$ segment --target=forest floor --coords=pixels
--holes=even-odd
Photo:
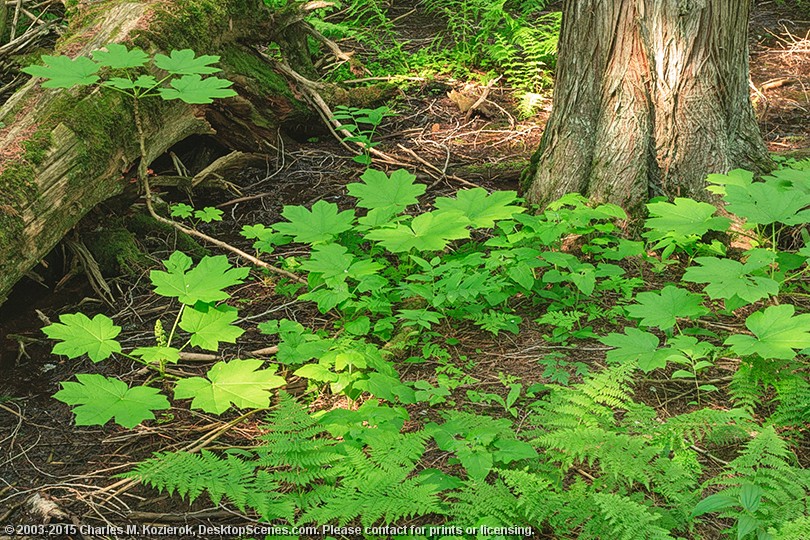
[[[181,500],[112,477],[157,452],[180,449],[222,427],[231,417],[216,417],[185,409],[172,409],[171,416],[127,431],[117,427],[76,427],[68,407],[50,397],[78,371],[88,371],[87,362],[54,356],[40,329],[45,318],[55,320],[60,313],[105,312],[124,328],[122,341],[127,347],[149,342],[154,323],[168,308],[148,292],[147,270],[133,278],[110,278],[117,299],[114,307],[101,304],[80,274],[54,291],[31,283],[20,285],[0,311],[0,497],[0,524],[31,525],[51,521],[97,526],[130,524],[215,525],[243,522],[243,518],[226,507],[196,503],[191,510]],[[530,119],[519,120],[511,91],[502,85],[491,88],[487,97],[498,105],[494,116],[466,115],[447,95],[448,89],[480,96],[483,86],[440,77],[433,81],[413,82],[389,104],[398,114],[384,122],[379,133],[380,149],[391,155],[417,155],[438,170],[465,180],[419,178],[430,186],[423,201],[449,195],[471,183],[489,189],[517,189],[519,176],[538,144],[551,103]],[[318,141],[299,143],[287,139],[265,169],[250,171],[235,181],[242,193],[238,196],[218,191],[195,196],[195,206],[214,205],[225,211],[226,221],[201,227],[205,232],[248,246],[238,233],[243,225],[278,221],[283,204],[310,205],[321,199],[348,206],[345,186],[362,171],[336,142],[323,135]],[[808,153],[810,141],[810,14],[798,14],[775,1],[759,3],[751,25],[752,96],[770,151]],[[537,358],[556,349],[548,345],[536,325],[517,335],[503,334],[497,339],[471,325],[440,330],[461,342],[454,354],[475,363],[476,384],[500,387],[501,373],[520,378],[525,385],[546,380]],[[240,358],[244,352],[275,344],[256,331],[254,322],[283,317],[325,327],[329,322],[311,306],[276,294],[271,284],[257,275],[234,294],[246,334],[223,354],[228,358]],[[648,388],[637,388],[641,399],[657,406],[667,416],[685,408],[689,398],[680,388],[663,385],[654,393]],[[414,12],[400,22],[411,43],[420,44],[441,28],[439,21]],[[591,341],[573,342],[564,348],[571,364],[602,362],[604,348]],[[129,381],[144,377],[141,368],[122,359],[88,368]],[[139,239],[156,264],[175,249],[172,234]],[[216,445],[240,444],[259,428],[249,421],[223,434]],[[417,364],[403,378],[429,378],[435,365]],[[317,401],[319,408],[338,406],[336,398],[324,394]],[[810,467],[809,450],[801,456],[803,467]],[[461,386],[455,401],[465,400]],[[199,370],[195,365],[185,365],[185,371]],[[83,538],[100,538],[104,535],[85,534]],[[49,538],[80,538],[52,534]],[[39,538],[37,534],[13,536]],[[412,8],[398,7],[405,14]]]

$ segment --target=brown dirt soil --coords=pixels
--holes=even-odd
[[[144,382],[149,376],[139,366],[122,359],[93,364],[85,359],[70,360],[50,355],[50,345],[39,330],[43,323],[39,314],[55,321],[62,312],[106,313],[124,328],[121,337],[125,349],[150,343],[154,321],[171,317],[172,308],[168,300],[148,294],[148,274],[110,279],[119,300],[114,307],[102,306],[79,276],[56,293],[33,282],[21,285],[0,310],[0,486],[0,523],[17,527],[14,538],[108,538],[106,527],[150,524],[219,526],[246,523],[244,518],[228,508],[202,500],[189,507],[178,499],[113,478],[155,452],[181,449],[223,427],[235,414],[216,417],[189,410],[185,403],[130,431],[117,427],[75,427],[69,407],[50,397],[77,372],[115,375],[130,383]],[[449,89],[479,95],[483,87],[449,79],[415,83],[392,105],[399,114],[383,125],[379,138],[383,152],[406,156],[408,148],[438,169],[489,189],[515,189],[521,168],[536,149],[548,111],[524,121],[515,120],[515,104],[507,87],[492,87],[488,98],[497,105],[494,116],[466,115],[447,95]],[[242,189],[239,197],[217,192],[195,195],[194,206],[217,205],[225,211],[227,222],[201,226],[204,232],[220,236],[247,250],[251,245],[237,234],[242,225],[275,222],[284,204],[305,204],[324,199],[348,208],[352,203],[344,186],[362,171],[336,142],[324,137],[320,142],[302,143],[287,140],[276,156],[269,156],[266,169],[249,171],[234,181]],[[808,93],[810,89],[809,16],[796,12],[794,3],[760,2],[752,22],[752,81],[763,131],[773,152],[809,147]],[[440,328],[440,332],[461,342],[450,350],[462,372],[474,363],[475,383],[462,383],[451,398],[463,403],[470,388],[503,393],[500,373],[520,378],[524,385],[550,381],[547,365],[538,362],[554,352],[564,353],[570,365],[599,366],[604,360],[604,347],[594,340],[547,341],[548,330],[530,322],[541,315],[527,303],[516,307],[524,322],[520,335],[502,333],[496,340],[473,325]],[[296,303],[274,291],[274,280],[256,271],[233,295],[246,334],[222,353],[225,358],[238,358],[248,351],[275,344],[256,330],[256,322],[283,317],[301,321],[313,328],[325,328],[332,322],[308,304]],[[665,379],[640,383],[636,395],[666,415],[689,410],[692,390]],[[410,47],[425,43],[438,29],[436,18],[416,13],[403,17],[402,26],[411,29]],[[210,448],[240,445],[258,433],[261,419],[254,417],[225,432]],[[174,250],[174,236],[156,234],[138,239],[157,262]],[[435,180],[422,173],[419,178],[430,185],[423,207],[436,197],[449,195],[467,184],[451,179]],[[69,263],[59,253],[51,255],[48,269],[37,268],[47,286],[59,281]],[[435,378],[436,360],[403,369],[405,379]],[[414,409],[409,427],[416,428],[434,415],[434,411]],[[324,394],[315,401],[321,409],[340,405],[336,398]],[[201,373],[206,367],[183,362],[176,368],[186,373]],[[170,538],[230,538],[234,535],[212,533],[201,535],[175,535]],[[440,467],[446,457],[434,449],[425,456]],[[713,376],[726,377],[734,366],[719,363]],[[476,404],[476,413],[505,414],[492,406]],[[117,539],[166,538],[160,535],[122,534]],[[87,527],[83,535],[59,533],[79,525]],[[283,251],[288,256],[306,253],[292,248]],[[396,17],[413,8],[394,7]],[[92,234],[92,219],[83,232]],[[178,193],[167,195],[185,203]]]

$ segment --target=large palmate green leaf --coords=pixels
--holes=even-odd
[[[313,249],[312,256],[301,264],[301,268],[315,274],[319,274],[330,287],[340,283],[345,282],[347,278],[357,279],[377,273],[384,266],[371,260],[357,260],[353,255],[349,254],[347,248],[337,244],[316,245]]]
[[[438,210],[458,211],[465,215],[470,221],[473,228],[493,228],[496,221],[510,218],[516,214],[524,212],[525,208],[512,204],[517,197],[517,193],[513,191],[496,191],[490,194],[483,188],[475,188],[467,190],[459,191],[455,198],[440,197],[436,199],[435,205]]]
[[[628,315],[639,320],[641,325],[649,327],[657,327],[664,330],[674,327],[677,318],[695,318],[706,314],[710,311],[702,305],[703,297],[672,285],[668,285],[659,292],[641,292],[636,297],[636,304],[627,307]]]
[[[207,372],[207,378],[193,377],[179,380],[175,388],[175,399],[193,398],[191,407],[220,415],[233,405],[240,408],[261,408],[268,407],[270,402],[270,390],[283,386],[286,382],[284,378],[274,374],[277,368],[260,369],[263,364],[262,360],[232,360],[228,362],[218,362]]]
[[[311,211],[302,206],[285,206],[282,212],[282,216],[289,221],[274,224],[273,228],[278,232],[292,236],[295,242],[314,244],[331,242],[337,235],[352,228],[355,215],[353,210],[339,212],[336,204],[320,200],[313,205]]]
[[[627,327],[624,334],[611,333],[600,339],[602,343],[615,348],[607,352],[607,358],[608,362],[624,363],[637,362],[639,367],[645,372],[649,372],[657,368],[662,368],[666,366],[666,359],[672,352],[668,349],[659,349],[659,338],[653,334],[634,328]]]
[[[659,202],[646,204],[651,217],[646,220],[645,227],[650,230],[643,235],[655,241],[669,234],[678,237],[701,237],[709,231],[726,231],[732,221],[727,218],[714,216],[717,209],[714,205],[685,198],[677,198],[672,202]]]
[[[683,281],[698,283],[706,283],[705,292],[713,299],[730,299],[735,296],[747,302],[752,303],[772,295],[779,294],[779,284],[774,280],[766,276],[752,275],[751,273],[762,268],[758,263],[744,264],[734,260],[711,257],[699,257],[693,260],[700,266],[690,266],[683,275]]]
[[[93,58],[99,65],[109,67],[113,69],[124,69],[144,66],[148,62],[149,57],[145,52],[138,48],[130,49],[121,44],[112,43],[105,46],[106,50],[97,50],[92,52]]]
[[[379,229],[367,233],[366,238],[377,241],[388,250],[393,253],[405,252],[415,249],[422,251],[435,251],[444,249],[451,240],[469,238],[469,219],[459,211],[435,211],[421,214],[415,217],[409,225],[400,224],[392,228]]]
[[[236,339],[243,334],[244,330],[231,324],[237,320],[238,314],[235,308],[225,305],[215,307],[209,304],[199,303],[192,308],[188,307],[184,310],[179,324],[180,328],[192,334],[190,342],[193,346],[217,352],[220,342],[235,343]]]
[[[77,425],[103,425],[113,418],[117,424],[127,428],[133,428],[144,420],[156,418],[152,411],[168,409],[170,405],[167,399],[154,388],[142,386],[130,388],[122,381],[97,374],[78,374],[76,377],[79,382],[62,382],[62,389],[55,394],[54,398],[69,405],[80,405],[74,409]]]
[[[795,225],[810,222],[810,210],[804,210],[810,203],[810,195],[794,189],[786,189],[779,185],[778,179],[767,182],[755,182],[744,186],[734,185],[727,185],[724,199],[727,203],[727,210],[746,219],[747,223],[752,224],[766,225],[778,222],[789,225]]]
[[[43,328],[43,332],[51,339],[60,340],[54,347],[52,352],[74,358],[87,354],[93,362],[98,362],[107,358],[114,353],[121,352],[121,344],[114,339],[121,332],[121,327],[114,325],[112,320],[107,316],[100,314],[95,315],[92,320],[82,313],[75,314],[64,314],[59,317],[60,323],[54,323]]]
[[[739,334],[731,336],[726,340],[725,344],[731,346],[734,352],[743,356],[756,354],[766,359],[793,359],[799,350],[810,347],[810,314],[806,313],[795,315],[795,306],[788,304],[769,307],[751,314],[746,320],[746,326],[755,336]]]
[[[176,297],[184,304],[193,305],[199,302],[209,303],[226,299],[230,296],[223,289],[241,283],[243,279],[249,272],[249,268],[232,268],[226,257],[222,255],[211,257],[205,256],[195,268],[191,269],[192,259],[181,252],[174,252],[164,264],[168,272],[154,270],[150,272],[150,278],[155,288],[155,293],[169,297]]]
[[[386,209],[395,214],[401,212],[408,206],[418,202],[417,198],[425,192],[426,188],[425,184],[418,184],[414,183],[416,176],[403,169],[394,170],[389,177],[384,172],[373,169],[368,169],[360,176],[364,183],[352,183],[347,185],[348,193],[358,199],[357,206],[362,208],[375,209]]]
[[[42,60],[46,66],[29,66],[20,70],[30,75],[47,79],[42,85],[43,88],[71,88],[75,86],[86,86],[96,82],[100,79],[96,74],[101,66],[86,57],[79,57],[72,59],[65,56],[53,56],[43,55]]]
[[[161,88],[158,90],[161,96],[165,100],[170,100],[179,99],[186,103],[193,104],[203,104],[212,103],[214,99],[232,97],[238,95],[235,91],[229,88],[233,83],[228,80],[216,77],[201,78],[201,76],[196,74],[185,75],[178,79],[172,79],[169,84],[172,88]]]
[[[157,67],[175,75],[191,75],[195,74],[199,75],[217,73],[220,69],[210,65],[219,61],[220,56],[206,55],[195,56],[195,52],[190,49],[184,49],[182,50],[172,50],[169,56],[161,54],[155,55],[154,62]]]

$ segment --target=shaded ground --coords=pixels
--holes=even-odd
[[[105,526],[135,524],[185,525],[243,523],[245,519],[224,508],[196,504],[191,512],[176,499],[110,478],[157,450],[176,450],[190,445],[223,427],[233,417],[215,417],[178,407],[148,425],[127,431],[116,427],[76,428],[68,407],[49,397],[76,372],[116,374],[126,381],[143,380],[147,374],[123,359],[97,364],[51,356],[39,330],[44,316],[54,320],[63,312],[107,313],[125,328],[122,341],[127,348],[151,342],[153,323],[170,309],[164,299],[147,295],[147,270],[133,277],[111,280],[119,302],[111,308],[100,303],[80,275],[52,293],[68,264],[59,252],[49,258],[49,270],[38,269],[48,287],[31,283],[23,284],[0,310],[0,439],[0,523],[19,525],[15,538],[104,538]],[[391,106],[400,114],[383,125],[380,133],[381,149],[392,156],[414,153],[439,170],[490,189],[515,189],[519,173],[538,143],[547,110],[526,121],[517,121],[511,94],[503,87],[493,87],[488,97],[503,109],[492,117],[466,116],[446,94],[451,89],[480,96],[481,88],[446,79],[429,82],[415,81]],[[243,193],[238,197],[224,193],[202,193],[195,197],[195,206],[218,205],[229,219],[221,225],[203,226],[204,230],[249,248],[238,232],[242,225],[275,222],[284,204],[310,205],[321,198],[347,206],[345,186],[362,171],[335,141],[324,138],[317,142],[300,144],[288,141],[262,170],[249,171],[236,181]],[[808,148],[810,124],[807,120],[810,85],[810,16],[778,2],[762,2],[752,21],[752,78],[760,121],[772,151]],[[521,377],[524,384],[548,380],[547,364],[538,365],[537,359],[563,350],[573,366],[578,360],[589,365],[601,357],[602,348],[589,341],[572,345],[548,343],[535,325],[518,335],[502,334],[497,341],[473,326],[439,329],[463,343],[453,353],[476,362],[476,387],[499,389],[499,372]],[[237,345],[223,351],[228,359],[274,343],[256,331],[254,323],[283,316],[315,327],[328,322],[311,306],[277,294],[270,280],[257,273],[235,294],[246,333]],[[685,408],[690,396],[679,388],[648,381],[638,395],[669,415]],[[403,27],[412,29],[411,46],[427,43],[437,21],[416,12],[402,19]],[[139,238],[156,262],[173,250],[176,239],[170,234]],[[258,431],[256,418],[226,432],[211,446],[239,444]],[[466,184],[452,179],[436,181],[423,174],[420,178],[431,186],[423,201],[453,192]],[[403,373],[403,379],[430,378],[436,366],[429,361]],[[83,535],[59,535],[61,524],[90,526]],[[189,373],[203,369],[194,364],[180,364],[179,369]],[[733,366],[719,366],[716,377],[723,378]],[[229,538],[233,536],[210,533],[196,538]],[[457,388],[455,398],[462,401],[466,385]],[[30,529],[49,520],[53,529]],[[524,320],[540,316],[525,307]],[[117,538],[144,538],[148,536],[121,534]],[[319,405],[336,398],[320,396]],[[396,7],[405,14],[414,8]],[[30,503],[37,494],[37,509]]]

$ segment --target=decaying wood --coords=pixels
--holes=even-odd
[[[104,89],[46,90],[34,79],[17,91],[0,109],[0,171],[0,303],[11,287],[68,233],[88,211],[101,202],[122,192],[129,182],[126,172],[134,169],[140,153],[131,104],[123,97]],[[261,0],[164,0],[142,1],[105,0],[81,5],[86,11],[73,18],[84,25],[72,27],[57,46],[56,54],[85,55],[112,42],[134,44],[152,53],[171,48],[192,48],[199,54],[220,54],[224,75],[235,82],[234,88],[240,95],[206,106],[192,106],[177,102],[154,100],[143,114],[144,150],[147,164],[192,135],[207,135],[232,152],[192,178],[192,184],[218,179],[226,182],[228,171],[252,158],[250,152],[272,149],[279,123],[296,115],[307,116],[306,108],[283,90],[284,80],[275,74],[279,87],[269,88],[266,80],[275,76],[267,63],[249,47],[251,38],[265,40],[275,21]],[[246,64],[267,72],[260,82],[258,73],[244,73]]]

